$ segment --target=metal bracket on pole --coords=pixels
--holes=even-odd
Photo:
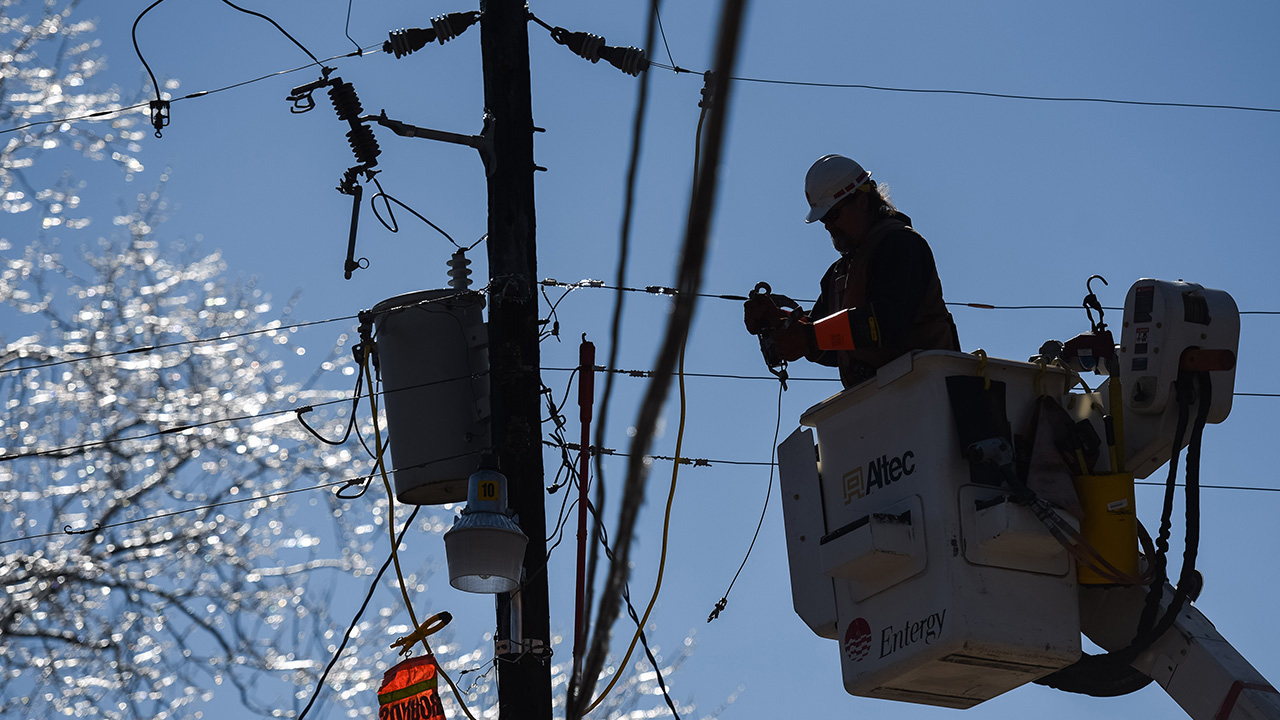
[[[420,127],[388,118],[384,109],[379,115],[364,115],[359,120],[375,122],[391,130],[398,135],[406,137],[417,137],[473,147],[479,152],[486,171],[486,177],[493,174],[495,163],[493,148],[492,131],[495,119],[491,114],[485,113],[482,130],[479,135],[472,136]]]

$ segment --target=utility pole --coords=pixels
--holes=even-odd
[[[551,720],[551,678],[545,518],[541,439],[540,372],[534,190],[533,127],[526,6],[524,0],[481,0],[481,44],[486,111],[493,116],[491,171],[488,178],[488,258],[490,271],[489,354],[493,438],[508,485],[509,504],[529,540],[524,556],[524,579],[518,591],[497,597],[497,653],[508,661],[498,662],[499,712],[503,719]]]

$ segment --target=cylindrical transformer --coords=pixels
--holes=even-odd
[[[396,496],[403,503],[425,505],[465,501],[469,477],[476,469],[481,454],[491,448],[487,332],[482,316],[484,297],[480,292],[440,289],[409,293],[385,300],[374,307],[377,355],[383,387]]]
[[[1083,512],[1080,534],[1114,568],[1132,577],[1139,574],[1139,562],[1134,483],[1133,475],[1126,473],[1078,476],[1074,480]],[[1114,580],[1107,578],[1083,563],[1078,566],[1078,581],[1083,584],[1113,584]]]

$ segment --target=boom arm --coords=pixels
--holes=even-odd
[[[1184,605],[1174,625],[1131,663],[1134,668],[1154,679],[1193,720],[1280,720],[1280,694],[1216,629],[1198,609],[1189,603]],[[1147,590],[1140,587],[1098,587],[1082,586],[1080,595],[1082,631],[1093,641],[1106,650],[1117,650],[1129,645],[1143,608]],[[1173,589],[1166,586],[1164,598],[1173,596]]]

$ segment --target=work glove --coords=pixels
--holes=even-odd
[[[816,352],[816,338],[813,323],[802,311],[797,310],[787,315],[782,326],[773,332],[773,340],[776,353],[781,359],[791,362]]]
[[[771,296],[753,294],[744,302],[744,323],[748,332],[753,335],[758,335],[781,326],[785,318],[785,312],[775,304]]]
[[[753,292],[744,303],[744,323],[748,332],[753,335],[759,335],[765,332],[781,328],[785,322],[789,314],[785,308],[799,309],[798,303],[784,295],[768,293]]]

